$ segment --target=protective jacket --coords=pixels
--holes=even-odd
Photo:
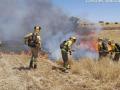
[[[66,40],[68,41],[64,42],[64,44],[62,48],[60,49],[64,52],[68,52],[71,51],[71,47],[73,43],[72,40]],[[62,42],[62,44],[63,44],[63,43]]]
[[[30,48],[31,47],[35,48],[33,47],[39,47],[37,48],[41,47],[41,39],[39,34],[35,33],[31,33],[27,34],[24,38],[26,46],[27,44]]]

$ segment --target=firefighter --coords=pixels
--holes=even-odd
[[[102,57],[102,39],[100,38],[98,38],[98,43],[97,43],[98,45],[97,49],[98,47],[99,59],[103,58]]]
[[[99,56],[99,60],[102,58],[107,56],[108,52],[107,44],[106,41],[100,38],[98,38],[98,50]]]
[[[114,49],[114,43],[110,40],[108,40],[108,45],[107,43],[108,50],[108,54],[110,58],[111,60],[112,58],[112,57]]]
[[[114,61],[119,61],[120,55],[120,44],[116,43],[115,42],[114,49],[115,54],[113,60]]]
[[[62,42],[60,45],[61,52],[63,61],[63,66],[66,72],[67,69],[70,69],[70,65],[68,63],[68,54],[70,54],[71,56],[72,52],[72,46],[76,41],[76,37],[71,37],[67,40]]]
[[[29,64],[29,68],[32,69],[32,68],[35,69],[37,68],[37,60],[39,51],[41,48],[41,40],[40,35],[41,27],[39,26],[35,26],[34,28],[34,32],[32,33],[27,34],[24,38],[25,42],[25,44],[26,44],[31,48],[31,52],[32,54],[31,59]]]

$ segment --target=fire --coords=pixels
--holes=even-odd
[[[77,44],[79,48],[87,50],[91,52],[98,52],[98,46],[97,37],[96,39],[97,33],[95,31],[91,30],[87,30],[83,32],[87,32],[83,34],[79,34],[82,33],[78,31],[77,34],[79,38],[78,37],[78,41]]]
[[[97,40],[90,40],[82,41],[81,39],[80,46],[78,47],[86,49],[92,52],[98,52],[98,45]]]

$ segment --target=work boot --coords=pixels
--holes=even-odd
[[[68,69],[65,68],[63,71],[65,73],[69,73]]]
[[[71,69],[71,66],[69,65],[67,65],[66,69]]]
[[[37,68],[37,64],[35,64],[34,67],[35,70]]]
[[[33,61],[31,60],[30,62],[29,69],[33,68]]]

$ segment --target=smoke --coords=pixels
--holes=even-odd
[[[0,0],[0,40],[17,40],[22,41],[23,37],[26,33],[32,32],[33,30],[34,25],[41,25],[42,29],[41,33],[42,43],[42,48],[49,53],[49,57],[53,59],[59,59],[60,57],[60,51],[59,46],[62,41],[69,38],[70,36],[75,34],[79,32],[77,31],[80,30],[79,34],[80,33],[83,34],[82,36],[90,30],[84,29],[87,31],[81,31],[83,28],[80,27],[76,29],[76,27],[78,19],[76,18],[71,18],[66,15],[62,10],[57,8],[54,6],[53,5],[51,0]],[[80,36],[79,38],[81,38]]]
[[[79,21],[75,27],[75,31],[78,37],[77,37],[78,39],[76,45],[75,47],[74,45],[74,48],[76,52],[74,54],[74,58],[75,58],[77,59],[86,57],[94,59],[98,59],[97,42],[97,36],[99,32],[101,29],[102,28],[98,25],[94,23],[87,20],[79,20],[80,22]]]

